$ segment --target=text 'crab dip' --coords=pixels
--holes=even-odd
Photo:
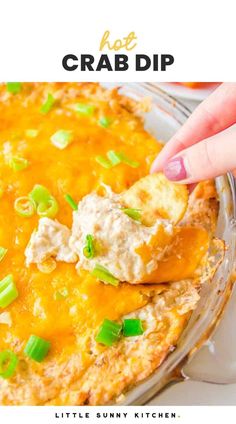
[[[186,187],[168,182],[162,174],[149,175],[150,166],[162,146],[144,130],[142,119],[137,115],[143,106],[120,95],[116,89],[106,90],[93,83],[7,83],[0,86],[0,371],[0,405],[103,405],[116,402],[127,390],[152,373],[175,347],[199,299],[199,291],[209,269],[208,247],[212,242],[218,210],[214,183],[208,182],[200,183],[189,197]]]

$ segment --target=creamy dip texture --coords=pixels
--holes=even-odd
[[[166,220],[158,219],[153,227],[147,227],[139,222],[126,215],[119,200],[119,196],[112,194],[108,197],[103,197],[93,193],[84,197],[78,205],[78,210],[73,212],[73,219],[72,230],[56,221],[48,218],[41,218],[39,221],[38,229],[32,233],[30,241],[25,252],[27,266],[31,263],[40,263],[53,256],[57,261],[76,262],[79,257],[76,268],[92,271],[95,267],[98,264],[104,267],[115,277],[119,280],[133,282],[138,281],[144,276],[156,269],[158,260],[162,259],[168,246],[156,249],[150,260],[146,261],[138,254],[136,250],[145,243],[148,245],[161,227],[166,234],[171,237],[173,233],[173,225]],[[83,253],[87,234],[91,234],[95,242],[95,254],[93,258],[89,259]]]
[[[157,232],[161,225],[168,234],[172,234],[173,229],[171,224],[167,221],[160,219],[156,221],[155,225],[151,227],[147,227],[136,221],[125,214],[119,201],[119,196],[103,197],[94,194],[86,195],[80,203],[77,211],[73,212],[73,217],[72,234],[70,240],[70,248],[79,255],[79,261],[76,267],[92,271],[97,263],[108,269],[115,277],[121,281],[137,281],[144,275],[148,274],[157,267],[157,260],[163,257],[165,249],[155,251],[155,257],[151,257],[147,264],[135,250],[144,243],[149,243],[151,239]],[[94,258],[88,260],[83,254],[83,250],[87,234],[92,234],[98,245],[97,251]]]
[[[32,263],[42,263],[50,257],[54,257],[58,261],[62,261],[70,263],[76,262],[78,256],[69,248],[69,240],[71,233],[67,226],[63,225],[57,221],[49,218],[40,218],[38,225],[38,229],[32,233],[29,243],[25,251],[26,261],[27,266]]]

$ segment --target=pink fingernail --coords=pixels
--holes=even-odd
[[[184,161],[182,157],[176,157],[168,162],[164,167],[163,171],[165,175],[169,180],[174,181],[179,181],[183,180],[187,178],[187,173],[185,168]]]

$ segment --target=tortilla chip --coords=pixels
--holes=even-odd
[[[202,228],[192,227],[180,227],[176,229],[176,234],[174,238],[174,241],[164,258],[158,262],[158,266],[156,270],[142,278],[138,283],[160,283],[177,281],[194,277],[194,272],[207,252],[209,247],[209,237],[207,231]]]
[[[125,192],[121,195],[121,199],[126,207],[132,208],[141,209],[142,213],[142,223],[145,225],[150,226],[154,224],[157,218],[169,219],[174,224],[178,223],[183,217],[188,205],[188,191],[186,186],[181,184],[177,184],[170,181],[161,173],[148,175],[138,181]]]

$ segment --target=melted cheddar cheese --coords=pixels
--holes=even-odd
[[[161,149],[161,144],[144,130],[142,120],[136,114],[142,106],[120,95],[117,90],[105,90],[97,84],[87,83],[25,83],[18,94],[8,93],[5,84],[0,85],[0,245],[7,249],[7,253],[0,262],[0,280],[12,273],[19,295],[8,307],[0,309],[0,352],[6,349],[13,351],[20,360],[12,378],[0,380],[0,405],[104,405],[116,399],[130,387],[151,374],[162,362],[175,345],[199,299],[200,277],[175,282],[163,285],[144,284],[135,285],[123,283],[116,287],[100,282],[87,271],[81,269],[77,271],[73,263],[57,262],[56,267],[51,273],[42,273],[34,263],[27,267],[25,261],[25,250],[34,229],[38,227],[39,216],[35,213],[32,217],[20,217],[14,209],[15,199],[28,195],[36,183],[46,187],[57,201],[60,209],[55,217],[60,223],[72,228],[72,210],[65,198],[65,194],[70,194],[77,204],[86,195],[94,191],[102,195],[108,185],[114,193],[124,192],[142,177],[148,174],[151,163]],[[163,279],[170,265],[175,278],[176,269],[192,271],[193,265],[185,253],[186,239],[190,252],[195,256],[192,245],[198,248],[200,256],[203,245],[208,247],[208,239],[202,229],[196,237],[195,228],[187,228],[180,231],[176,248],[181,255],[185,265],[180,268],[179,259],[172,250],[168,254],[167,261],[161,262],[159,268]],[[145,332],[137,337],[123,337],[110,348],[95,342],[98,329],[105,318],[122,322],[123,317],[141,319]],[[217,204],[215,199],[204,197],[205,190],[199,190],[197,198],[190,199],[189,206],[184,218],[186,226],[196,225],[205,227],[212,237],[217,214]],[[50,352],[41,363],[35,362],[24,354],[25,345],[32,334],[51,342]],[[102,167],[96,160],[96,155],[105,157],[109,150],[121,152],[140,164],[136,169],[123,163],[109,169]],[[56,147],[50,138],[59,130],[71,131],[72,141],[63,151]],[[161,248],[172,239],[161,231],[151,242],[151,248]],[[8,162],[14,156],[26,159],[29,166],[19,171],[14,171]],[[43,114],[40,110],[49,93],[56,99],[48,113]],[[87,116],[75,110],[78,103],[93,106],[92,113]],[[146,261],[150,255],[150,246],[142,245],[138,252]],[[106,117],[111,124],[104,128],[99,120]],[[185,272],[180,275],[186,277]]]
[[[14,94],[7,93],[5,85],[0,88],[0,181],[2,192],[0,214],[0,245],[8,249],[7,255],[0,263],[0,279],[10,273],[12,274],[20,296],[5,310],[11,314],[12,325],[0,324],[0,350],[8,348],[21,355],[26,342],[32,333],[51,341],[50,359],[54,358],[58,361],[83,345],[84,339],[100,325],[104,318],[116,319],[143,306],[146,301],[139,288],[125,285],[115,288],[101,283],[87,273],[78,274],[72,264],[58,263],[56,270],[49,274],[41,273],[34,264],[26,268],[24,252],[32,232],[37,225],[38,215],[29,218],[18,216],[13,206],[16,198],[28,195],[35,184],[43,184],[59,202],[59,211],[56,217],[62,224],[71,226],[72,210],[63,197],[67,192],[78,202],[83,196],[100,187],[101,183],[109,185],[115,193],[123,191],[148,172],[150,164],[161,148],[154,138],[144,131],[141,121],[128,111],[130,104],[121,98],[117,103],[117,91],[108,93],[95,84],[23,84],[20,93]],[[121,164],[111,169],[105,169],[94,160],[97,155],[106,155],[107,150],[119,150],[140,163],[139,168],[132,168],[127,165]],[[71,130],[74,139],[63,151],[54,146],[50,140],[51,136],[60,129]],[[12,155],[28,159],[29,165],[26,169],[15,172],[9,167],[9,159]],[[92,104],[95,108],[92,116],[85,116],[75,111],[76,103]],[[56,98],[56,102],[46,115],[39,112],[49,92]],[[103,128],[99,123],[99,119],[104,116],[109,117],[111,124],[108,128]],[[58,300],[54,294],[66,287],[68,291],[68,297]],[[33,139],[27,136],[29,129],[36,129],[38,133]]]

